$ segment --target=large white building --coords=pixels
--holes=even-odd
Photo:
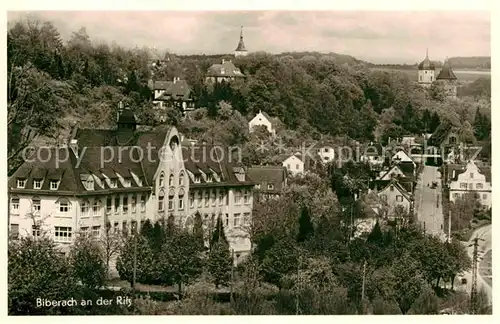
[[[470,161],[465,167],[459,169],[453,168],[449,168],[449,197],[450,201],[454,201],[459,198],[464,197],[465,194],[470,193],[476,193],[482,205],[490,208],[492,205],[492,192],[491,173],[487,169],[482,172],[474,162]]]
[[[21,235],[49,235],[65,252],[78,233],[87,233],[97,237],[102,235],[107,225],[115,232],[129,233],[134,228],[139,228],[145,220],[172,219],[178,226],[189,227],[194,226],[194,215],[198,212],[202,215],[207,239],[218,217],[222,218],[228,240],[238,259],[249,253],[250,244],[247,225],[250,221],[253,203],[252,192],[254,185],[247,177],[244,169],[233,162],[224,148],[192,145],[183,147],[177,129],[172,127],[166,131],[150,132],[137,132],[135,117],[126,110],[119,118],[117,130],[80,129],[73,132],[73,137],[69,148],[40,149],[32,159],[28,159],[9,179],[9,197],[10,203],[9,216],[10,234],[15,237]]]

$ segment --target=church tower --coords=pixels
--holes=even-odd
[[[240,39],[237,47],[234,52],[235,57],[244,56],[248,55],[248,51],[246,50],[243,38],[243,26],[241,26],[240,37]]]
[[[435,66],[430,60],[428,54],[428,49],[427,49],[425,58],[418,66],[418,83],[423,86],[428,87],[435,81]]]
[[[448,58],[444,62],[443,66],[436,79],[439,83],[443,83],[445,91],[447,92],[447,97],[450,98],[456,98],[457,94],[457,78],[454,73]]]

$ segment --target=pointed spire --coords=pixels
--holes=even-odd
[[[240,39],[237,47],[235,51],[238,52],[246,52],[246,49],[244,44],[243,35],[243,26],[241,26],[240,37]]]
[[[240,40],[244,39],[243,38],[243,26],[241,26],[240,35]]]
[[[426,57],[428,60],[428,47],[426,50]]]

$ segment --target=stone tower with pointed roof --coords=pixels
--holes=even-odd
[[[457,78],[454,73],[450,64],[449,59],[446,59],[441,70],[440,71],[436,79],[439,83],[442,83],[447,94],[447,97],[452,98],[456,98],[457,94]]]
[[[246,50],[243,38],[243,26],[241,26],[240,37],[239,43],[238,43],[237,47],[234,52],[235,57],[244,56],[248,55],[248,51]]]
[[[435,81],[435,66],[430,60],[428,54],[428,49],[427,49],[425,58],[418,66],[418,83],[423,86],[428,87]]]

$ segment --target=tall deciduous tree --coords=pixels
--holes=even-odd
[[[107,273],[106,268],[105,257],[100,249],[99,242],[86,237],[79,237],[71,248],[70,255],[70,263],[75,277],[79,279],[81,283],[89,288],[98,288],[103,286],[105,282]]]
[[[299,242],[303,242],[309,239],[314,233],[314,228],[309,214],[309,210],[306,206],[302,207],[302,208],[299,220],[299,232],[297,237],[297,241]]]
[[[208,264],[208,270],[213,277],[215,286],[217,288],[221,285],[227,285],[230,279],[231,273],[232,262],[231,255],[229,250],[229,246],[225,241],[221,241],[215,243],[209,253]]]

